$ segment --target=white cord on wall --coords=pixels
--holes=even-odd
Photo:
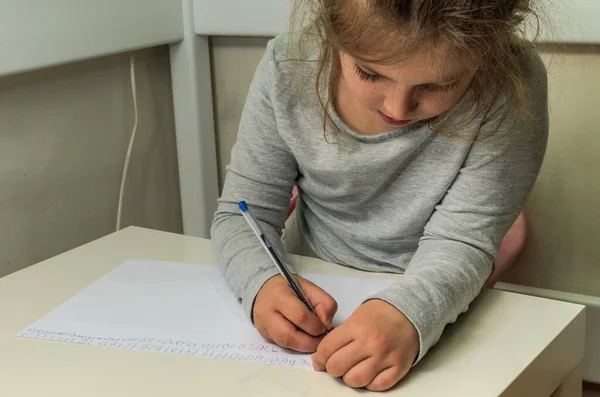
[[[130,75],[132,95],[134,110],[134,123],[124,164],[119,196],[116,227],[116,231],[120,231],[124,193],[126,182],[130,159],[133,146],[138,125],[138,116],[137,93],[135,73],[135,55],[130,55]]]

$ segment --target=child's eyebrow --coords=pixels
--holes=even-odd
[[[450,76],[441,80],[433,82],[421,84],[422,85],[444,85],[452,83],[457,81],[461,79],[466,73],[467,72],[460,72],[460,73],[453,75]]]
[[[467,73],[463,71],[458,73],[454,75],[449,76],[437,81],[423,83],[419,86],[434,85],[442,85],[451,83],[458,80],[463,77]],[[375,74],[388,80],[394,81],[394,79],[378,72],[369,67],[364,65],[357,62],[358,65],[367,72],[370,73]]]

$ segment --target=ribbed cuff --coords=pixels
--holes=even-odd
[[[390,287],[366,299],[380,299],[390,304],[400,311],[412,324],[415,328],[418,334],[419,344],[419,352],[412,366],[415,366],[423,358],[434,343],[435,335],[442,331],[436,332],[434,321],[425,308],[419,301],[415,300],[415,296],[408,291],[404,292],[401,284],[402,280]]]

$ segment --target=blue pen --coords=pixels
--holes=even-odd
[[[287,281],[298,297],[312,313],[316,315],[315,311],[299,284],[293,277],[284,260],[280,256],[272,247],[256,221],[250,212],[245,201],[240,201],[238,204],[243,216],[246,220],[273,262],[276,266],[280,273]],[[327,329],[323,334],[327,335]]]

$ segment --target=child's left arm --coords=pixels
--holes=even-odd
[[[476,140],[460,172],[443,199],[437,206],[424,230],[424,234],[403,278],[361,305],[345,323],[324,338],[313,358],[316,369],[334,372],[352,386],[365,386],[374,390],[383,390],[392,386],[437,343],[446,325],[453,322],[464,312],[479,293],[490,273],[500,242],[524,206],[539,172],[545,152],[548,134],[547,87],[544,66],[537,57],[537,73],[533,78],[532,121],[503,124],[504,129],[488,139]],[[480,133],[489,133],[496,123],[490,122],[480,129]]]

